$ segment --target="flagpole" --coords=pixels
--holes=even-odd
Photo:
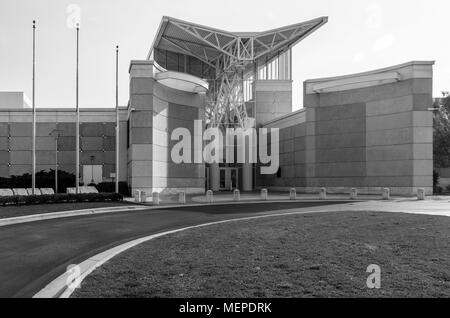
[[[116,46],[116,166],[115,187],[115,192],[119,194],[119,165],[120,167],[119,160],[119,134],[120,130],[119,123],[119,112],[118,91],[118,64],[119,46]]]
[[[79,99],[79,74],[78,70],[79,60],[79,24],[77,24],[76,31],[76,193],[79,194],[79,188],[80,160],[80,153],[79,155],[80,149],[80,122]]]
[[[32,82],[32,195],[36,194],[35,188],[36,186],[36,118],[35,95],[35,37],[36,23],[34,19],[33,21],[33,59]]]

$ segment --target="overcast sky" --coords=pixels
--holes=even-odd
[[[126,105],[128,101],[128,73],[129,61],[133,59],[145,59],[162,17],[165,15],[231,31],[262,31],[323,16],[329,16],[329,23],[295,47],[293,56],[294,110],[302,107],[302,81],[311,78],[334,76],[380,68],[415,60],[435,60],[434,95],[439,97],[442,91],[450,91],[450,26],[448,18],[450,10],[450,0],[381,0],[377,1],[363,0],[270,0],[248,1],[239,0],[205,1],[169,0],[159,1],[137,0],[0,0],[0,91],[24,91],[31,97],[31,75],[32,19],[37,20],[37,68],[36,103],[38,107],[73,107],[75,102],[75,30],[70,28],[70,4],[77,4],[81,9],[80,58],[80,107],[113,107],[115,103],[115,45],[120,44],[120,105]]]

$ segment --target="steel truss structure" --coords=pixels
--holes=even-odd
[[[228,32],[164,16],[154,42],[148,56],[150,60],[155,49],[160,49],[192,56],[215,69],[216,76],[208,94],[207,118],[209,119],[209,125],[217,127],[223,125],[245,127],[249,124],[243,93],[243,83],[246,73],[255,71],[257,63],[264,63],[271,60],[279,54],[288,50],[327,22],[327,17],[323,17],[309,21],[263,32]]]

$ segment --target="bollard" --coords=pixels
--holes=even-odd
[[[383,190],[382,199],[385,200],[389,200],[390,198],[390,189],[388,188],[384,188]]]
[[[140,190],[136,190],[134,193],[134,198],[136,203],[140,203],[141,201],[141,192]]]
[[[417,191],[417,196],[418,200],[425,200],[425,189],[421,188],[420,187]]]
[[[240,190],[236,189],[233,192],[233,200],[237,202],[240,201]]]
[[[147,201],[147,195],[145,191],[140,191],[140,202],[142,203],[146,203]]]
[[[158,192],[153,192],[152,195],[152,201],[153,205],[159,205],[160,203],[160,197]]]
[[[180,192],[179,195],[178,200],[180,204],[186,204],[186,193],[184,192]]]
[[[356,188],[352,188],[350,194],[350,199],[353,200],[357,200],[358,194],[357,190]]]
[[[327,198],[327,193],[326,188],[321,188],[320,190],[319,199],[322,200],[326,200]]]
[[[290,200],[296,200],[296,190],[295,188],[291,188],[290,193]]]
[[[266,201],[268,200],[268,190],[266,189],[261,189],[261,200]]]
[[[213,203],[213,192],[212,190],[208,190],[206,193],[206,202],[209,203]]]

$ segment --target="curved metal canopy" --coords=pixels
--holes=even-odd
[[[210,65],[216,67],[221,58],[230,58],[241,61],[253,62],[259,59],[270,58],[273,53],[283,51],[289,49],[329,21],[327,17],[323,17],[312,20],[267,31],[261,32],[230,32],[196,24],[169,17],[163,17],[155,39],[149,52],[148,59],[150,59],[152,52],[156,48],[193,56]]]

